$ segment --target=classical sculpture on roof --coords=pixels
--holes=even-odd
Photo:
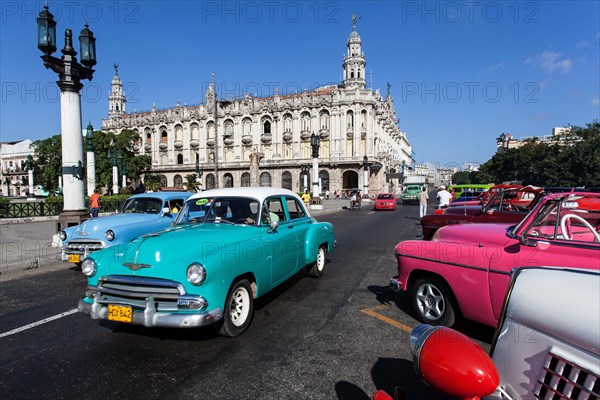
[[[353,30],[356,30],[356,25],[359,19],[363,18],[354,14],[352,14],[352,24]]]

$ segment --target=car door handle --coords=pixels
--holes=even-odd
[[[289,226],[288,224],[288,229],[291,229],[295,226],[291,224]]]

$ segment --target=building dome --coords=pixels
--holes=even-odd
[[[351,42],[361,42],[361,39],[357,31],[355,30],[353,30],[350,34],[348,40],[349,44]]]

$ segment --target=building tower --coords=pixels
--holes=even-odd
[[[123,86],[121,81],[118,75],[118,64],[114,63],[115,74],[112,80],[110,93],[109,98],[109,117],[114,117],[125,113],[126,109],[126,98],[123,93]]]
[[[344,71],[343,78],[343,85],[347,88],[357,88],[364,89],[366,86],[365,72],[366,64],[365,58],[361,46],[361,39],[356,30],[356,23],[360,17],[353,16],[353,29],[348,39],[347,46],[347,54],[344,58],[343,67]]]

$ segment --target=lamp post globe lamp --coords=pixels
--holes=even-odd
[[[320,142],[320,137],[313,132],[311,135],[310,141],[312,149],[313,165],[313,197],[320,197],[321,190],[320,186],[319,177],[319,168],[318,161]]]
[[[93,194],[96,187],[95,170],[95,155],[93,147],[93,125],[89,121],[86,131],[86,140],[87,144],[86,148],[87,152],[86,154],[87,174],[87,195],[90,196]]]
[[[365,155],[363,159],[363,167],[364,171],[363,180],[363,196],[368,196],[369,186],[369,172],[368,157]]]
[[[83,142],[82,131],[80,90],[84,87],[80,81],[86,79],[91,80],[95,71],[91,68],[96,64],[95,38],[87,26],[82,30],[79,38],[82,55],[82,64],[76,59],[77,53],[73,47],[72,29],[65,29],[65,45],[61,51],[62,55],[59,59],[51,55],[56,51],[56,21],[46,5],[37,18],[38,38],[38,49],[44,53],[41,57],[45,67],[58,74],[59,79],[57,83],[60,91],[61,127],[62,159],[62,174],[64,208],[58,219],[60,227],[64,228],[69,226],[76,225],[89,218],[89,212],[85,204]]]

